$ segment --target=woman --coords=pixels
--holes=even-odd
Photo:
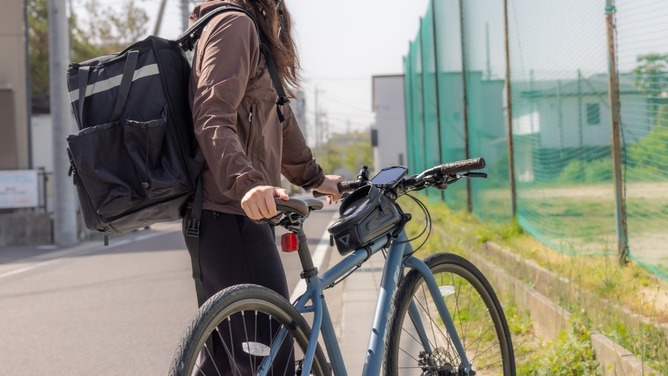
[[[308,190],[312,189],[328,194],[330,203],[340,198],[336,184],[342,177],[323,174],[321,167],[314,160],[289,106],[276,104],[278,96],[267,66],[266,52],[274,62],[278,79],[290,97],[297,84],[298,59],[292,38],[290,16],[281,0],[240,0],[234,1],[209,0],[195,8],[190,17],[191,24],[220,5],[235,4],[247,10],[252,19],[246,13],[235,11],[219,13],[205,27],[199,40],[193,60],[190,91],[196,138],[206,162],[202,174],[204,195],[198,254],[190,256],[199,261],[204,300],[230,285],[252,283],[269,287],[287,298],[289,294],[283,270],[275,243],[273,228],[265,224],[259,224],[253,221],[277,215],[274,198],[289,199],[287,192],[279,187],[281,173],[291,182]],[[219,368],[233,367],[218,353],[214,357],[221,375],[226,373]],[[188,222],[191,213],[186,213],[184,224]],[[210,358],[203,367],[210,367]]]

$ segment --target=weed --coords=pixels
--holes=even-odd
[[[597,375],[601,373],[601,366],[595,359],[594,352],[590,342],[591,324],[585,315],[572,315],[566,328],[561,331],[556,339],[530,356],[526,362],[518,367],[517,375],[529,375],[533,376],[544,375]]]

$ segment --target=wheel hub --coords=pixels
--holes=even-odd
[[[420,352],[419,357],[418,364],[423,371],[422,376],[432,375],[437,376],[457,376],[457,370],[447,360],[447,353],[443,347],[438,347],[433,352],[429,353],[425,351]]]

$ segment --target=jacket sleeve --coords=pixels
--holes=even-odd
[[[197,71],[193,70],[193,77],[196,81],[193,90],[193,100],[192,104],[195,135],[209,168],[212,172],[218,188],[224,196],[240,200],[247,191],[256,186],[267,184],[265,176],[260,172],[254,169],[237,134],[237,109],[244,97],[250,76],[255,72],[260,58],[259,41],[253,21],[246,16],[238,13],[225,13],[224,15],[215,17],[207,28],[210,32],[204,31],[198,47],[202,52],[198,56]]]
[[[285,119],[283,127],[282,170],[282,174],[292,183],[302,187],[307,190],[320,186],[324,180],[324,176],[322,168],[318,165],[313,157],[311,150],[307,145],[303,135],[299,127],[290,107],[286,105],[281,107],[284,113]]]

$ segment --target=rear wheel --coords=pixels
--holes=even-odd
[[[302,362],[311,331],[306,321],[287,300],[272,290],[256,285],[247,284],[230,287],[213,296],[202,306],[184,335],[172,361],[170,376],[213,375],[257,375],[266,357],[273,351],[278,351],[275,361],[268,365],[268,375],[300,375]],[[318,346],[310,375],[330,375],[328,365],[320,346]],[[281,338],[280,333],[286,327],[288,335]]]
[[[438,253],[424,260],[434,276],[450,314],[473,371],[470,375],[515,375],[514,357],[511,339],[506,320],[500,304],[489,283],[478,269],[468,261],[454,254]],[[411,270],[400,283],[390,319],[390,326],[386,340],[386,352],[384,362],[384,375],[466,375],[464,367],[451,338],[445,328],[423,278],[417,271]],[[415,314],[420,319],[414,321],[409,314],[411,302],[415,303]],[[421,321],[421,325],[414,322]]]

